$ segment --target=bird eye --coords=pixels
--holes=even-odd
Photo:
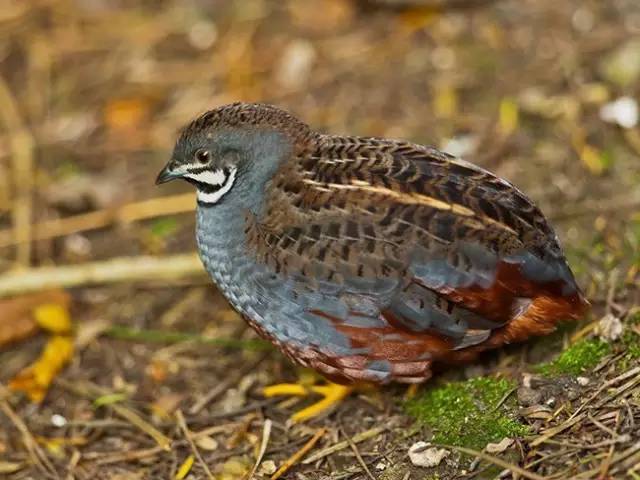
[[[209,162],[210,156],[210,152],[204,149],[200,149],[195,152],[195,158],[198,163],[205,164]]]

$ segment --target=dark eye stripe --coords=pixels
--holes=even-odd
[[[215,169],[210,166],[206,166],[204,167],[187,168],[187,172],[193,174],[197,174],[202,173],[206,171],[214,171],[218,169]]]

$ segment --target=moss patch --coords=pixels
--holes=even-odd
[[[626,351],[625,358],[629,360],[633,360],[640,359],[640,329],[637,327],[640,326],[640,312],[638,312],[628,318],[625,323],[625,329],[621,338],[621,341]]]
[[[564,351],[552,362],[542,364],[536,368],[540,374],[552,376],[565,374],[572,375],[577,375],[584,372],[589,369],[595,367],[602,359],[606,355],[611,351],[611,346],[606,342],[596,338],[581,340],[568,348]]]
[[[428,388],[423,395],[409,401],[406,406],[409,413],[434,430],[433,442],[482,449],[490,442],[497,442],[506,437],[520,436],[527,433],[527,427],[508,414],[508,408],[514,399],[496,408],[502,398],[516,386],[510,380],[482,377],[465,381],[449,383],[445,385]]]

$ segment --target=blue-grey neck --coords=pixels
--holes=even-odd
[[[274,131],[255,131],[251,132],[233,130],[219,134],[224,138],[224,143],[227,148],[234,148],[242,153],[234,184],[228,193],[223,196],[216,205],[198,205],[197,217],[199,242],[204,242],[211,248],[235,250],[244,246],[244,232],[246,213],[250,212],[257,217],[260,216],[264,202],[265,189],[281,163],[290,155],[291,149],[288,139]]]
[[[290,156],[290,145],[284,137],[274,132],[260,131],[248,133],[231,131],[225,135],[225,144],[231,148],[237,148],[242,154],[234,184],[228,193],[223,196],[216,205],[198,205],[197,216],[196,236],[201,258],[205,267],[222,292],[241,313],[244,309],[242,304],[245,292],[251,292],[252,286],[247,282],[253,282],[258,270],[263,271],[263,267],[256,265],[254,257],[247,247],[245,233],[247,212],[253,213],[259,221],[264,204],[265,190],[282,161]],[[261,272],[265,275],[269,272]]]

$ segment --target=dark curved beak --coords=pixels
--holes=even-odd
[[[181,176],[179,173],[175,173],[173,169],[173,162],[169,161],[165,167],[160,171],[156,179],[155,184],[158,185],[163,184],[180,177]]]

